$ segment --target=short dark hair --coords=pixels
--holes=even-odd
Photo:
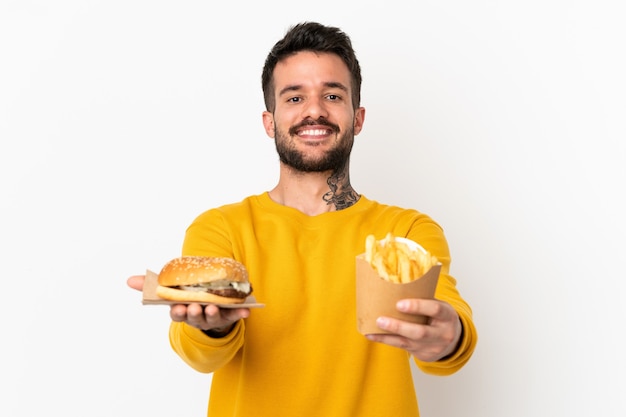
[[[281,40],[276,43],[266,58],[262,74],[262,86],[266,110],[273,112],[275,108],[274,83],[273,72],[278,62],[301,51],[332,53],[340,57],[347,66],[351,74],[352,101],[354,109],[360,107],[361,69],[350,39],[343,31],[336,27],[327,26],[314,22],[304,22],[292,26]]]

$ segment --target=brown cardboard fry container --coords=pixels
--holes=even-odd
[[[361,254],[356,257],[356,289],[357,329],[362,335],[388,333],[377,326],[376,321],[378,317],[385,316],[420,324],[426,323],[428,317],[412,315],[400,312],[396,308],[396,302],[401,299],[412,298],[420,298],[433,299],[441,268],[441,264],[437,264],[421,277],[410,282],[401,284],[388,281],[379,276],[375,269],[366,261],[365,254]]]

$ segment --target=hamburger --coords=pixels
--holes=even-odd
[[[231,258],[220,257],[183,256],[172,260],[166,263],[158,275],[156,293],[160,298],[185,303],[241,304],[252,292],[252,287],[250,283],[247,270],[243,264]]]

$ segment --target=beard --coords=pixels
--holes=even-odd
[[[297,126],[290,128],[288,134],[278,129],[275,130],[275,146],[281,162],[286,165],[300,172],[309,172],[340,171],[346,165],[350,155],[354,141],[354,130],[352,126],[341,135],[339,127],[321,118],[318,122],[304,122]],[[307,157],[306,153],[297,149],[290,138],[294,136],[300,127],[314,124],[330,127],[337,137],[334,147],[330,149],[321,156],[317,158]]]

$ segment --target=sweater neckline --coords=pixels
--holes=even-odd
[[[298,218],[303,220],[316,221],[317,219],[324,220],[328,218],[336,218],[340,219],[346,216],[351,216],[360,211],[365,209],[371,202],[363,195],[361,195],[358,201],[353,205],[342,210],[327,212],[312,216],[304,213],[294,208],[280,204],[271,199],[267,191],[256,196],[257,202],[265,209],[271,212],[275,212],[280,215]]]

